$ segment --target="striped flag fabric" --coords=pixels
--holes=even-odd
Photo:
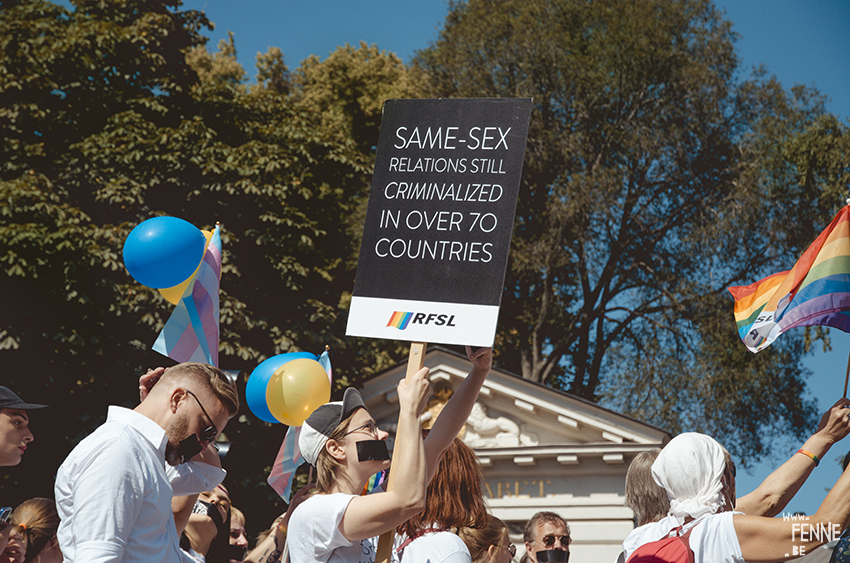
[[[791,270],[774,274],[750,285],[727,288],[735,300],[734,315],[740,337],[749,350],[755,353],[769,346],[779,335],[792,328],[803,326],[824,325],[850,332],[850,204],[840,210],[831,223],[816,239],[803,254]]]
[[[303,461],[298,442],[301,426],[295,427],[290,426],[288,429],[275,460],[267,480],[269,484],[281,497],[285,502],[289,503],[295,472]],[[332,368],[329,353],[329,346],[325,346],[324,351],[318,357],[318,361],[327,373],[332,386]]]
[[[413,313],[409,312],[401,312],[395,311],[391,316],[389,321],[386,326],[396,328],[402,330],[406,329],[410,321],[413,317]]]
[[[185,292],[175,308],[165,326],[158,336],[153,346],[154,350],[178,362],[185,362],[189,361],[205,363],[218,367],[219,331],[220,324],[219,295],[221,268],[221,246],[220,227],[218,223],[211,237],[200,266],[193,282],[189,283]]]
[[[301,427],[289,427],[275,460],[267,480],[270,486],[280,495],[284,502],[289,503],[293,481],[296,469],[300,466],[303,460],[298,443]]]

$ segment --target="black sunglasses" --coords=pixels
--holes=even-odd
[[[570,545],[571,541],[571,537],[568,535],[554,536],[556,535],[546,535],[539,541],[548,548],[553,547],[557,538],[562,546],[566,546]]]
[[[210,421],[210,425],[202,431],[202,440],[209,442],[213,441],[218,433],[217,428],[213,422],[212,419],[204,408],[200,401],[194,393],[189,390],[185,391],[194,398],[198,404],[204,414],[208,419]]]

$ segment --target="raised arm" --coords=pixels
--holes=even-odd
[[[429,483],[438,466],[442,454],[459,432],[468,419],[483,383],[490,371],[492,363],[492,348],[480,348],[474,351],[467,345],[466,350],[468,357],[473,362],[473,368],[443,408],[425,440],[425,451],[427,466],[427,479]]]
[[[803,485],[816,465],[813,459],[804,454],[794,453],[791,458],[766,478],[756,490],[737,500],[736,510],[749,515],[772,517],[780,513]],[[850,400],[842,397],[822,416],[817,431],[799,448],[822,460],[833,444],[847,436],[850,431]]]
[[[296,507],[308,497],[310,492],[316,487],[312,483],[301,488],[291,499],[286,512],[274,520],[267,537],[245,556],[242,563],[277,563],[281,559],[283,548],[286,538],[289,520]]]
[[[830,540],[837,538],[850,521],[850,471],[845,470],[815,514],[804,520],[798,520],[742,515],[734,515],[733,521],[744,559],[751,563],[771,561],[782,561],[798,557],[800,548],[806,553]],[[794,555],[796,546],[798,554]]]
[[[396,465],[393,487],[390,491],[355,497],[350,502],[339,525],[339,530],[347,540],[354,541],[376,536],[393,529],[424,509],[425,495],[427,486],[424,449],[419,419],[430,395],[430,387],[427,377],[429,370],[425,367],[412,377],[399,382],[398,391],[400,410],[392,463]]]

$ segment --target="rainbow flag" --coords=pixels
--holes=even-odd
[[[413,316],[413,313],[409,312],[399,312],[394,312],[386,326],[396,328],[402,330],[406,328]]]
[[[165,326],[158,336],[153,346],[154,350],[178,362],[192,361],[205,363],[218,367],[219,331],[220,322],[219,303],[219,294],[221,270],[221,248],[220,227],[216,225],[200,266],[193,281],[189,283],[184,294],[176,306]]]
[[[806,250],[791,270],[774,274],[748,286],[728,287],[735,300],[734,314],[739,334],[750,351],[757,352],[768,346],[781,334],[789,329],[801,326],[824,325],[850,332],[850,204],[841,209],[830,224]]]

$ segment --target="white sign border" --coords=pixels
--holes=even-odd
[[[494,344],[499,311],[499,305],[481,305],[352,296],[346,331],[347,335],[395,340],[490,347]],[[413,314],[404,328],[392,326],[391,321],[396,312]]]

